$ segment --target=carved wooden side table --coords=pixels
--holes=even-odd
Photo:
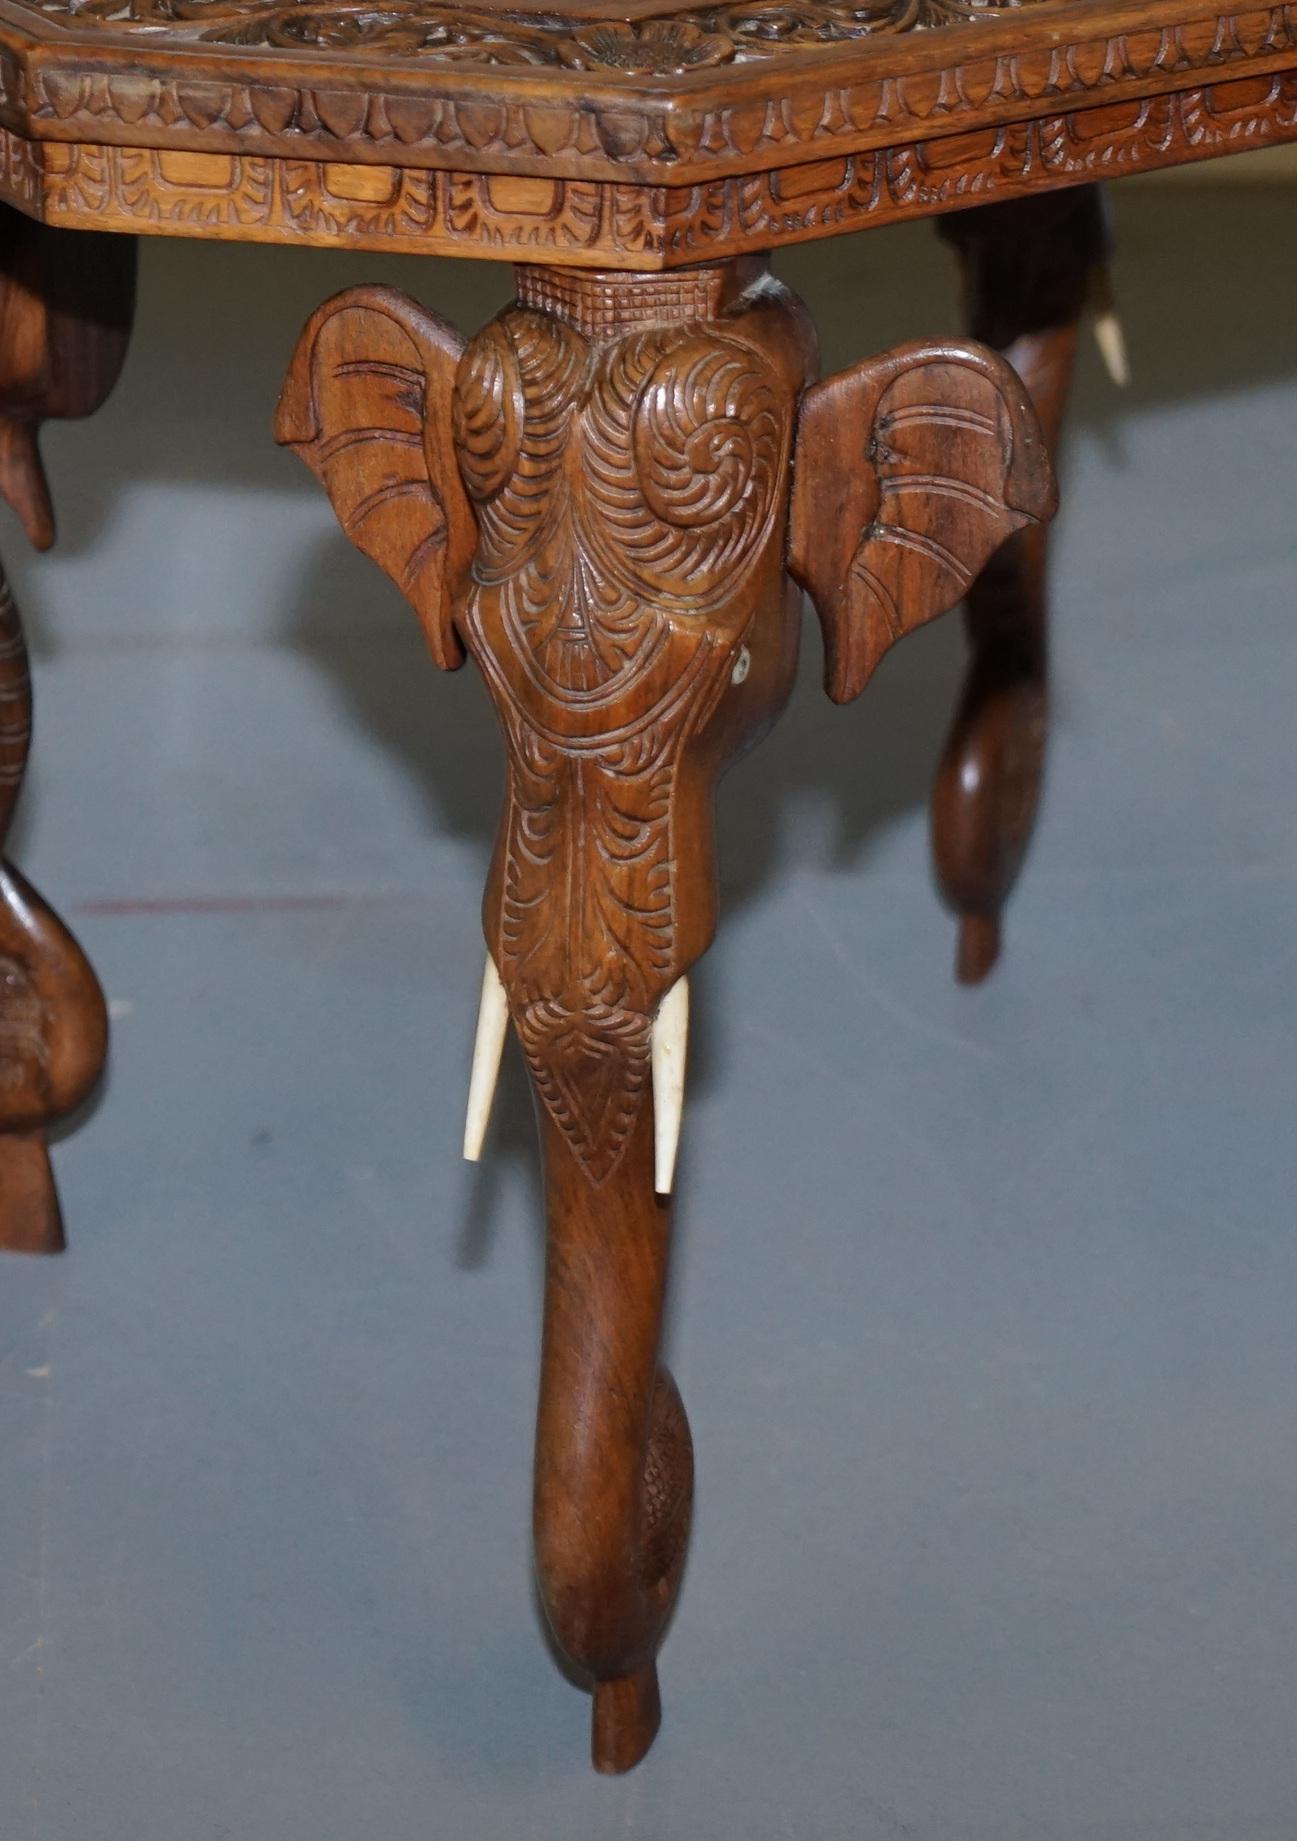
[[[320,307],[292,355],[275,429],[320,478],[348,535],[408,596],[441,668],[472,658],[491,690],[508,762],[507,792],[485,898],[486,959],[465,1151],[480,1152],[501,1045],[512,1023],[534,1083],[549,1232],[533,1530],[541,1596],[557,1642],[594,1685],[593,1756],[601,1770],[629,1769],[649,1747],[660,1718],[655,1657],[684,1559],[693,1482],[689,1423],[658,1352],[670,1235],[669,1195],[683,1101],[688,972],[716,925],[711,809],[717,774],[779,715],[794,673],[803,588],[824,624],[829,696],[853,699],[894,640],[968,596],[971,672],[934,795],[937,868],[961,919],[960,974],[980,978],[998,951],[998,914],[1030,829],[1045,733],[1044,530],[1055,500],[1048,455],[1062,416],[1078,320],[1103,250],[1096,180],[1297,137],[1297,12],[1282,3],[1226,13],[1206,0],[769,0],[674,7],[664,0],[564,0],[551,7],[402,0],[0,0],[0,488],[39,548],[54,538],[35,436],[42,418],[92,412],[121,368],[133,299],[133,232],[469,255],[517,262],[517,300],[467,344],[429,310],[387,289],[352,289]],[[63,1241],[44,1132],[92,1087],[106,1050],[105,1010],[93,970],[42,898],[6,863],[0,871],[0,1245],[53,1252]],[[787,243],[976,206],[945,221],[966,269],[973,343],[907,344],[820,383],[808,314],[769,274],[768,252]],[[19,616],[0,584],[0,837],[17,796],[28,744],[30,696]]]

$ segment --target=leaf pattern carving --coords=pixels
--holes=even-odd
[[[555,67],[661,77],[724,64],[765,59],[792,49],[975,22],[1003,15],[1042,0],[759,0],[702,7],[636,20],[618,19],[614,8],[605,22],[566,18],[560,8],[548,13],[451,6],[418,0],[182,0],[22,0],[49,18],[177,39],[270,48],[345,52],[364,49],[458,65]]]

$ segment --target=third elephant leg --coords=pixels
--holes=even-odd
[[[1047,727],[1047,526],[1041,522],[1016,532],[994,555],[966,595],[970,657],[963,693],[938,772],[932,796],[932,839],[936,872],[942,892],[959,918],[957,974],[962,983],[981,982],[1001,952],[1001,915],[1031,838],[1041,786]],[[1102,189],[1089,186],[1048,196],[983,207],[942,218],[938,230],[959,251],[964,277],[966,323],[974,336],[1002,352],[1026,383],[1052,451],[1057,451],[1074,364],[1079,322],[1103,272],[1107,242]]]

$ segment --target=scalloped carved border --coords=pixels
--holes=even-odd
[[[765,249],[1032,192],[1194,161],[1297,138],[1297,70],[1060,114],[1000,128],[689,186],[642,186],[114,147],[30,143],[0,128],[0,196],[30,214],[73,227],[257,241],[298,242],[652,271]]]
[[[1285,72],[1042,118],[970,135],[912,143],[870,153],[672,190],[663,250],[669,262],[697,261],[703,256],[774,247],[1060,187],[1148,171],[1297,139],[1297,72]]]
[[[618,266],[649,269],[665,267],[665,226],[654,212],[652,188],[474,173],[63,143],[31,143],[0,128],[0,188],[8,201],[49,222],[75,227],[236,240],[336,245],[417,253],[590,264],[615,251]]]
[[[1018,48],[1003,51],[1003,21],[806,50],[694,76],[675,90],[631,76],[617,90],[608,71],[578,89],[552,72],[503,68],[489,72],[428,63],[392,76],[390,85],[365,87],[364,72],[335,60],[327,81],[303,87],[305,54],[276,52],[211,71],[214,46],[196,64],[146,38],[92,61],[86,47],[8,41],[0,46],[0,122],[34,138],[143,147],[154,146],[432,168],[530,172],[549,178],[683,184],[878,149],[1123,97],[1171,92],[1237,72],[1279,70],[1297,60],[1297,5],[1272,5],[1184,21],[1152,0],[1141,28],[1031,47],[1030,35],[1066,8],[1034,7],[1030,28],[1019,13]],[[906,71],[903,60],[920,38],[928,41],[921,66]],[[933,64],[933,50],[962,54],[958,64]],[[843,59],[849,53],[860,77],[841,82]]]

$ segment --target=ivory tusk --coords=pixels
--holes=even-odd
[[[480,1159],[493,1101],[509,1019],[506,992],[489,951],[486,956],[470,1080],[463,1150],[465,1160],[476,1162]]]
[[[1130,384],[1130,368],[1122,325],[1116,309],[1110,271],[1106,263],[1099,262],[1090,275],[1088,303],[1092,317],[1093,334],[1108,375],[1117,387],[1124,388]]]
[[[1094,336],[1108,373],[1114,384],[1122,389],[1130,384],[1130,371],[1127,351],[1121,322],[1114,309],[1106,309],[1095,316],[1093,323]]]
[[[688,979],[682,976],[669,990],[659,1006],[652,1033],[651,1057],[654,1103],[655,1155],[655,1190],[662,1195],[671,1194],[683,1115],[689,1006]]]

